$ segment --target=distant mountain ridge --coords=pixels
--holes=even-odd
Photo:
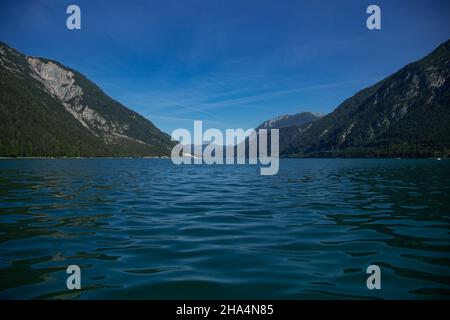
[[[169,136],[158,129],[148,120],[109,97],[96,85],[79,73],[56,62],[48,59],[26,56],[0,42],[0,156],[168,156],[173,144]]]
[[[450,41],[446,41],[431,53],[422,59],[404,67],[397,72],[372,86],[362,90],[345,101],[332,112],[318,120],[299,127],[294,126],[280,128],[280,154],[284,156],[303,157],[331,156],[370,157],[411,157],[450,156]]]
[[[79,73],[52,60],[26,56],[0,42],[0,156],[168,156],[174,143],[170,140],[170,136],[160,131],[148,120],[109,97],[97,86]],[[282,116],[262,123],[258,128],[278,128],[280,132],[280,155],[289,157],[450,157],[450,41],[446,41],[423,59],[407,65],[397,72],[372,86],[362,90],[342,103],[332,112],[324,116],[308,113]]]
[[[256,128],[257,130],[262,129],[278,129],[286,127],[295,126],[302,126],[308,123],[313,122],[320,119],[323,115],[315,113],[309,112],[302,112],[296,114],[290,115],[286,115],[280,116],[270,120],[264,122]]]

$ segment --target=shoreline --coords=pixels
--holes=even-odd
[[[75,157],[58,156],[50,157],[43,156],[23,157],[24,156],[16,157],[10,157],[0,156],[0,160],[61,160],[65,159],[69,160],[102,159],[172,159],[168,156],[145,156],[141,157],[137,156],[97,156]],[[376,159],[381,160],[385,159],[400,160],[417,160],[421,159],[426,160],[446,160],[450,159],[450,158],[446,157],[387,157],[376,157],[354,156],[356,157],[348,156],[343,157],[336,156],[332,157],[320,156],[306,156],[300,157],[284,156],[280,156],[279,159],[370,159],[374,160]]]
[[[63,159],[74,160],[81,159],[79,160],[88,159],[170,159],[170,157],[166,156],[147,156],[143,157],[123,156],[95,156],[90,157],[88,156],[84,157],[80,157],[52,156],[44,156],[22,157],[24,156],[16,157],[10,157],[0,156],[0,160],[59,160]]]

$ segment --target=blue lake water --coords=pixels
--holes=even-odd
[[[272,176],[259,176],[259,167],[245,165],[191,165],[177,166],[164,159],[59,159],[55,160],[0,160],[0,298],[91,299],[182,299],[209,298],[333,299],[346,298],[420,299],[450,298],[450,160],[298,159],[281,159],[279,174]],[[81,267],[81,290],[69,291],[66,287],[66,267],[73,264]],[[371,263],[381,267],[381,290],[368,290],[366,269]]]

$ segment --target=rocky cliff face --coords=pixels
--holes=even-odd
[[[69,113],[86,128],[91,131],[94,135],[102,137],[105,143],[111,144],[115,138],[123,138],[143,144],[148,144],[140,140],[130,137],[125,134],[129,127],[127,123],[121,123],[107,120],[102,115],[91,108],[87,105],[82,105],[83,97],[83,91],[81,87],[77,85],[74,73],[61,67],[50,61],[42,61],[36,58],[28,57],[27,59],[32,71],[30,75],[42,83],[50,94],[57,98]]]
[[[83,108],[80,102],[84,91],[75,82],[74,73],[64,69],[52,62],[44,62],[36,58],[28,57],[27,60],[31,69],[30,75],[44,85],[48,93],[49,93],[61,102],[61,103],[70,114],[85,127],[93,132],[87,123],[91,123],[91,127],[95,125],[94,121],[97,120],[100,124],[105,122],[105,120],[94,112],[87,106]]]
[[[1,121],[5,137],[0,140],[0,155],[31,155],[35,156],[54,155],[77,155],[81,156],[106,155],[138,156],[143,155],[169,155],[172,144],[169,136],[159,131],[151,122],[105,95],[98,87],[80,74],[53,61],[41,58],[25,56],[4,44],[0,44],[0,83],[2,91],[0,102],[3,117]],[[56,130],[65,133],[48,139],[46,147],[26,132],[36,131],[45,136],[55,134]],[[79,142],[80,135],[86,137]],[[58,146],[53,145],[56,138]],[[57,118],[48,119],[50,115]],[[77,146],[74,150],[73,145]]]

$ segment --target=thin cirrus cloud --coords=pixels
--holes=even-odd
[[[195,113],[197,112],[208,117],[215,118],[214,110],[226,108],[232,109],[245,107],[250,108],[260,102],[265,102],[291,95],[310,91],[337,88],[343,86],[354,85],[373,82],[379,79],[378,77],[369,77],[371,78],[356,79],[312,85],[276,90],[254,92],[250,89],[235,89],[231,91],[208,94],[203,92],[199,89],[194,89],[168,90],[150,94],[145,97],[141,97],[140,100],[151,100],[156,107],[151,109],[152,113],[162,111],[169,112],[173,115],[183,115]]]

